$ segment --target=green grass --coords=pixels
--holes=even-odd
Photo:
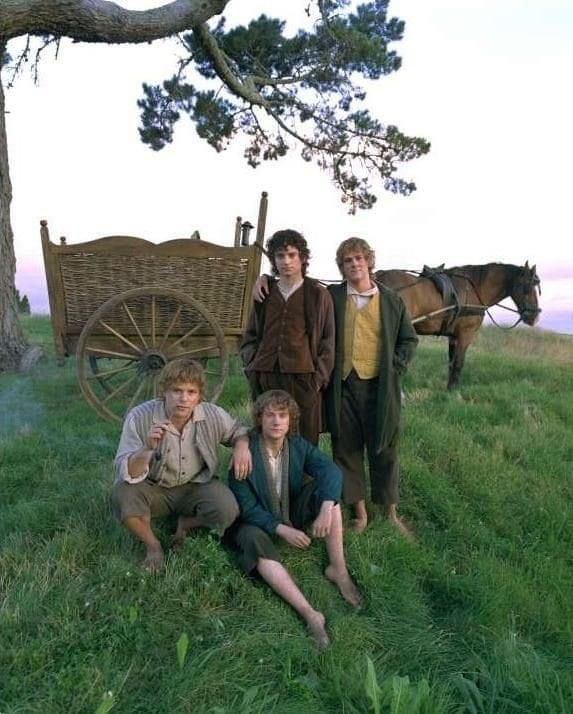
[[[181,554],[169,556],[165,573],[153,577],[137,568],[141,550],[113,520],[108,503],[113,457],[120,427],[103,422],[80,397],[72,359],[63,368],[55,367],[47,318],[29,318],[24,324],[33,338],[45,346],[49,354],[31,375],[0,375],[0,713],[75,712],[175,713],[298,712],[512,712],[566,713],[573,710],[573,529],[570,516],[573,499],[573,339],[527,329],[506,332],[486,327],[468,353],[460,391],[446,393],[446,341],[430,338],[423,341],[405,383],[406,398],[402,444],[402,513],[417,531],[414,545],[401,539],[384,521],[376,518],[363,536],[346,536],[347,561],[367,600],[361,613],[352,612],[321,575],[326,560],[321,543],[302,553],[289,552],[285,560],[311,601],[326,614],[333,645],[325,654],[317,653],[298,618],[266,588],[245,578],[219,543],[207,534],[190,538]],[[221,403],[244,420],[249,414],[247,385],[235,364]],[[172,524],[163,523],[158,530],[167,544]]]

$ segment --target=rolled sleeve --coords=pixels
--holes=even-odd
[[[232,446],[239,438],[248,436],[248,428],[242,425],[222,408],[217,406],[223,429],[223,432],[220,437],[220,443],[226,446]]]
[[[120,440],[114,461],[114,467],[115,481],[118,482],[124,481],[131,484],[136,484],[146,479],[149,473],[148,467],[143,474],[135,477],[130,476],[128,469],[128,462],[130,456],[145,446],[145,442],[140,433],[137,427],[135,418],[133,414],[129,414],[124,423]]]

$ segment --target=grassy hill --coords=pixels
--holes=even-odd
[[[381,519],[375,519],[363,536],[346,535],[347,561],[367,600],[362,612],[352,612],[320,574],[325,564],[324,545],[317,543],[307,552],[288,554],[287,564],[311,600],[326,614],[333,645],[324,655],[317,652],[296,615],[264,587],[245,579],[219,544],[207,534],[189,538],[182,552],[169,558],[165,572],[155,577],[137,568],[141,551],[112,519],[107,499],[119,427],[103,422],[80,397],[72,360],[59,369],[50,355],[31,375],[0,375],[0,713],[32,712],[221,713],[380,712],[567,713],[573,711],[573,436],[573,338],[527,329],[506,332],[486,327],[468,353],[460,391],[446,393],[446,342],[435,337],[423,341],[405,383],[401,512],[417,531],[416,543],[405,542]],[[240,418],[249,418],[246,385],[236,364],[221,403]],[[31,318],[25,323],[32,337],[52,349],[48,319]],[[168,542],[168,523],[160,531]]]

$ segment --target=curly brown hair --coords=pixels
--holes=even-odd
[[[279,410],[286,410],[289,414],[289,434],[298,433],[298,429],[300,412],[298,405],[292,396],[287,392],[283,390],[269,390],[259,395],[252,407],[254,429],[260,433],[262,426],[262,417],[265,409],[272,408]]]
[[[275,255],[277,251],[285,249],[289,246],[297,249],[301,258],[302,270],[302,275],[305,276],[307,271],[310,257],[310,251],[306,240],[301,233],[293,229],[284,229],[274,233],[268,241],[266,247],[267,255],[271,264],[273,275],[278,275],[278,270],[276,266]]]
[[[365,258],[367,260],[369,272],[372,276],[375,264],[375,253],[366,240],[356,237],[351,237],[344,240],[338,247],[336,253],[336,262],[340,272],[344,277],[343,264],[345,256],[350,253],[361,253]]]
[[[187,357],[181,357],[173,360],[167,363],[161,371],[158,379],[159,393],[163,395],[176,384],[183,383],[190,383],[196,386],[199,390],[201,399],[203,399],[206,385],[206,379],[204,370],[201,364],[195,360]]]

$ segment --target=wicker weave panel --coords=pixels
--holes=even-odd
[[[81,330],[88,319],[98,307],[113,296],[136,287],[149,286],[178,290],[200,301],[216,320],[224,331],[230,328],[243,329],[246,318],[242,310],[247,277],[248,259],[207,258],[168,256],[111,256],[87,254],[61,255],[60,263],[66,309],[66,326],[72,331]]]

